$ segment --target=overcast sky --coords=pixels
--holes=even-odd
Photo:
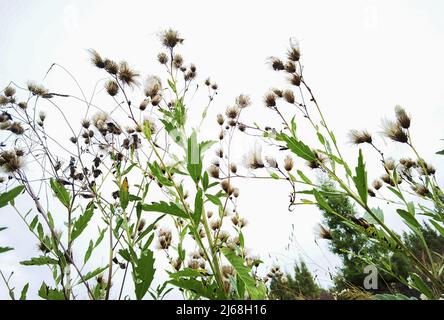
[[[443,148],[444,129],[442,125],[444,98],[443,82],[444,68],[444,2],[437,0],[411,1],[407,0],[391,1],[278,1],[144,1],[84,0],[72,1],[0,0],[0,87],[6,86],[11,80],[24,85],[28,79],[41,81],[52,62],[58,62],[73,72],[87,93],[91,94],[94,85],[101,75],[90,66],[86,49],[92,48],[117,60],[126,59],[144,75],[161,73],[155,59],[160,48],[157,35],[161,30],[171,27],[179,30],[186,40],[181,50],[186,60],[196,62],[201,81],[210,76],[219,83],[220,91],[213,107],[212,115],[222,111],[240,93],[250,94],[254,103],[245,113],[246,119],[264,124],[275,121],[262,104],[262,96],[271,86],[282,86],[283,82],[266,65],[266,58],[272,55],[283,55],[291,37],[299,39],[302,50],[305,74],[339,139],[344,141],[348,130],[354,128],[366,128],[374,132],[380,131],[380,118],[392,116],[394,105],[401,104],[413,115],[413,136],[423,155],[438,165],[438,159],[432,155]],[[292,213],[287,211],[289,187],[275,182],[262,184],[251,180],[241,183],[240,212],[250,220],[246,244],[270,264],[276,259],[289,270],[295,259],[304,258],[323,286],[329,285],[328,269],[333,270],[338,260],[328,253],[325,244],[320,241],[320,248],[314,241],[313,227],[321,218],[315,208],[301,208]],[[18,229],[23,227],[11,210],[3,207],[0,211],[0,226],[10,226],[10,231],[0,233],[0,244],[16,244],[15,252],[0,255],[0,270],[16,271],[15,282],[19,288],[28,281],[40,279],[40,273],[17,267],[17,262],[36,254],[34,241]],[[65,74],[53,72],[46,80],[49,88],[71,93],[76,90]],[[251,143],[250,139],[239,139],[236,151],[238,160]],[[380,140],[381,145],[397,157],[407,152],[402,146],[387,146]],[[218,133],[212,123],[205,127],[205,134],[214,138]],[[357,150],[343,143],[351,160],[355,161]],[[396,228],[395,212],[386,212],[386,219]],[[293,225],[295,230],[290,249],[285,251]],[[369,159],[370,173],[380,174]],[[6,296],[6,291],[0,290],[0,298]],[[34,292],[40,282],[35,280]]]

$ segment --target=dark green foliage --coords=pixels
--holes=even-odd
[[[271,279],[270,290],[270,299],[287,300],[310,299],[319,299],[323,290],[316,284],[315,279],[303,261],[295,265],[294,270],[294,275],[289,274],[283,276],[287,280],[282,282],[282,279],[274,277]]]

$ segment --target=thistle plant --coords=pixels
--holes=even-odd
[[[53,284],[42,283],[37,294],[44,299],[142,299],[148,296],[154,299],[160,299],[177,287],[187,299],[262,299],[266,297],[266,286],[252,270],[261,262],[246,255],[243,230],[247,223],[236,209],[239,192],[230,179],[230,172],[235,172],[235,164],[230,161],[230,150],[218,149],[218,159],[230,169],[219,175],[222,165],[214,163],[207,172],[204,168],[205,156],[218,141],[201,141],[199,127],[192,128],[187,121],[192,95],[198,94],[197,66],[187,63],[178,51],[184,40],[178,32],[170,29],[159,34],[163,49],[156,58],[164,68],[166,77],[152,76],[144,77],[127,62],[119,62],[103,57],[96,50],[90,50],[91,61],[103,77],[96,86],[104,88],[98,92],[107,97],[106,107],[96,104],[94,96],[88,100],[83,92],[81,97],[55,92],[31,81],[25,88],[12,83],[0,95],[2,139],[0,157],[0,164],[3,174],[0,206],[6,208],[4,214],[17,215],[34,236],[41,255],[19,263],[23,265],[47,267],[53,278]],[[241,109],[248,106],[249,98],[241,94],[236,100],[236,105],[217,119],[221,127],[219,144],[233,136]],[[84,119],[78,126],[66,117],[64,107],[66,100],[86,107]],[[62,141],[49,130],[54,111],[60,115],[71,137]],[[202,112],[201,126],[218,91],[218,85],[207,78],[203,85],[209,102]],[[17,205],[16,198],[32,200],[31,207],[25,214]],[[160,273],[166,273],[170,279],[153,288],[153,279]],[[166,259],[170,266],[165,270],[156,270],[156,259]],[[77,81],[68,69],[55,63],[49,71],[61,70]],[[98,266],[100,252],[106,252],[106,262]],[[52,107],[49,117],[42,111],[41,104]],[[12,280],[2,273],[3,280],[9,289]],[[20,294],[25,299],[28,286]],[[10,296],[14,299],[14,290],[10,288]]]
[[[415,269],[405,278],[395,273],[388,259],[384,264],[384,271],[397,278],[401,283],[415,289],[428,299],[438,299],[444,294],[443,258],[440,253],[431,251],[424,238],[421,228],[423,223],[430,223],[442,237],[444,234],[444,195],[435,175],[435,168],[421,156],[412,139],[410,128],[412,124],[411,117],[404,108],[396,106],[394,120],[382,120],[383,136],[391,142],[406,145],[412,157],[395,160],[387,156],[372,135],[366,130],[351,130],[349,135],[352,143],[360,147],[357,153],[357,165],[354,169],[349,165],[350,161],[344,158],[335,135],[328,123],[316,98],[304,75],[299,45],[292,40],[285,59],[270,57],[269,62],[273,70],[283,74],[288,80],[291,89],[272,89],[264,95],[264,106],[273,112],[282,124],[279,129],[271,126],[245,125],[247,133],[257,133],[265,143],[287,153],[285,160],[280,163],[272,162],[268,167],[269,177],[279,180],[286,180],[291,188],[289,209],[293,210],[300,205],[315,205],[340,218],[345,225],[368,236],[369,240],[377,242],[392,251],[404,257]],[[398,234],[384,222],[384,212],[376,205],[380,203],[390,203],[389,210],[395,212],[409,230],[420,238],[426,255],[418,257],[407,248]],[[347,196],[363,215],[337,213],[326,201],[326,197],[335,194]],[[364,155],[368,157],[378,157],[381,165],[381,176],[372,182],[368,177]],[[298,131],[297,123],[304,120],[308,122],[317,143],[308,143],[303,140],[308,138]],[[315,181],[304,167],[320,173],[335,186],[328,189],[322,188],[322,182]],[[265,167],[261,156],[254,156],[250,162],[250,168],[260,170]],[[328,230],[322,228],[321,237],[328,239]]]

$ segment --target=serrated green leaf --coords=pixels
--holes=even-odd
[[[167,203],[163,201],[162,201],[158,203],[147,204],[143,204],[142,203],[141,208],[143,211],[156,212],[164,213],[179,217],[184,219],[188,219],[189,218],[187,214],[178,206],[174,203]]]
[[[104,272],[104,271],[108,269],[108,266],[106,266],[104,267],[98,268],[93,271],[90,272],[83,276],[83,282],[81,279],[78,283],[79,284],[80,284],[89,280]]]
[[[29,283],[26,283],[21,292],[20,299],[20,300],[24,301],[22,300],[26,300],[27,293],[29,288]]]
[[[42,298],[46,300],[65,300],[65,298],[64,294],[61,290],[53,289],[47,286],[45,282],[43,282],[38,292],[38,295]]]
[[[73,241],[84,231],[88,224],[94,214],[94,204],[90,203],[84,213],[84,214],[79,217],[74,223],[74,224],[71,236],[71,241]]]
[[[56,180],[52,178],[51,177],[50,184],[51,188],[56,196],[63,205],[67,208],[69,208],[71,203],[71,199],[70,195],[62,184]]]
[[[140,258],[136,261],[134,271],[134,278],[136,298],[139,300],[143,299],[149,288],[154,277],[155,271],[154,264],[155,260],[152,251],[146,248],[141,254]]]
[[[358,161],[358,165],[356,168],[356,176],[353,177],[353,180],[357,189],[361,199],[364,203],[365,204],[367,204],[368,192],[367,173],[365,170],[365,165],[363,157],[362,151],[360,148],[359,153]]]
[[[59,262],[57,260],[50,258],[46,256],[39,256],[41,257],[36,257],[29,259],[31,260],[21,261],[20,263],[21,265],[30,266],[36,266],[51,265],[55,265]]]
[[[295,154],[301,158],[306,159],[304,160],[310,161],[315,160],[315,157],[311,149],[301,141],[296,139],[297,138],[287,136],[287,135],[282,133],[277,135],[277,139],[281,141],[284,141],[289,149]]]

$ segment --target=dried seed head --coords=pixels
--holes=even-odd
[[[238,128],[241,132],[245,132],[245,131],[247,127],[245,124],[241,123],[238,122],[237,124]]]
[[[270,168],[278,168],[278,164],[275,158],[274,157],[266,156],[265,159]]]
[[[226,110],[226,116],[231,119],[236,119],[239,115],[240,111],[239,107],[235,106],[233,107],[228,107]]]
[[[292,61],[294,62],[298,62],[300,59],[301,53],[300,55],[300,50],[298,44],[294,43],[293,43],[290,48],[287,52],[287,58]]]
[[[296,71],[296,66],[294,62],[292,61],[288,61],[285,66],[286,73],[287,72],[291,74],[295,73]]]
[[[244,163],[247,168],[252,169],[257,169],[264,168],[264,162],[263,162],[261,153],[262,151],[260,146],[256,144],[254,150],[250,151],[245,157],[244,155]]]
[[[115,61],[108,59],[107,58],[104,62],[104,68],[108,73],[112,75],[116,75],[119,71],[119,66]]]
[[[224,154],[223,149],[217,149],[216,152],[217,157],[222,158],[223,158]]]
[[[90,121],[87,119],[83,119],[81,123],[81,124],[84,129],[88,129],[90,126]]]
[[[407,134],[403,128],[401,127],[399,123],[395,123],[391,121],[387,120],[386,120],[384,121],[383,122],[383,134],[388,138],[396,142],[404,143],[408,143],[408,138]]]
[[[139,84],[137,80],[137,79],[140,75],[135,70],[131,69],[128,63],[124,61],[122,61],[119,65],[119,67],[118,78],[125,84],[131,87],[136,86]]]
[[[385,169],[386,169],[390,171],[394,170],[396,165],[395,164],[395,160],[392,158],[387,158],[386,160],[385,158],[384,164],[383,162]]]
[[[139,223],[138,228],[137,228],[140,233],[144,228],[146,224],[146,220],[145,219],[141,219]]]
[[[395,107],[395,111],[398,124],[402,127],[402,128],[407,129],[409,128],[411,124],[411,120],[410,116],[406,113],[405,109],[398,105],[398,106]]]
[[[162,85],[161,80],[159,77],[155,76],[149,76],[145,82],[145,85],[144,92],[147,97],[149,97],[153,98],[160,93],[161,93],[162,89]]]
[[[212,89],[214,90],[218,90],[218,84],[217,83],[213,83],[211,86]]]
[[[221,183],[221,187],[223,191],[225,191],[228,195],[232,195],[234,191],[234,189],[233,187],[228,180],[223,180]]]
[[[17,135],[22,135],[25,131],[21,123],[17,122],[13,122],[12,125],[11,123],[7,129],[7,130]]]
[[[181,44],[183,43],[184,39],[182,39],[177,31],[170,29],[163,31],[160,36],[162,44],[167,48],[169,49],[173,49],[176,45]]]
[[[2,106],[7,105],[10,101],[11,100],[6,97],[2,95],[0,95],[0,106]]]
[[[168,250],[172,242],[172,235],[171,231],[164,229],[160,229],[158,232],[158,247],[159,249]]]
[[[293,75],[288,79],[291,84],[295,86],[299,87],[301,83],[301,77],[299,75],[295,74]]]
[[[284,166],[285,170],[289,172],[290,171],[292,170],[294,165],[294,161],[292,157],[289,155],[287,155],[284,160]]]
[[[28,82],[27,87],[28,85],[28,90],[34,95],[40,96],[44,96],[44,95],[48,94],[48,90],[44,87],[33,82]]]
[[[15,95],[16,91],[16,89],[12,87],[8,86],[8,87],[4,89],[4,95],[7,97],[13,97]]]
[[[7,173],[11,173],[15,172],[19,170],[23,167],[23,160],[21,156],[17,155],[16,151],[14,150],[12,151],[4,151],[0,152],[0,167]]]
[[[222,114],[218,114],[217,117],[217,123],[222,126],[224,124],[225,120]]]
[[[105,83],[105,88],[108,94],[113,97],[116,96],[119,91],[119,87],[117,83],[113,80],[110,80]]]
[[[24,110],[27,109],[27,103],[25,102],[21,102],[18,104],[19,108],[20,108]]]
[[[144,100],[140,103],[139,108],[141,111],[147,110],[146,109],[147,107],[149,102],[146,100]]]
[[[214,220],[210,222],[210,228],[214,231],[219,230],[220,228],[222,223],[221,220],[217,219],[219,220]]]
[[[285,100],[286,101],[291,104],[294,104],[295,100],[295,98],[294,94],[292,90],[286,90],[283,92],[283,96]]]
[[[209,170],[207,170],[210,176],[217,179],[219,178],[220,170],[219,172],[219,167],[215,166],[216,165],[212,165],[207,169]]]
[[[154,96],[151,100],[151,104],[154,106],[158,106],[162,100],[162,96],[161,95],[158,95]]]
[[[169,59],[167,54],[163,52],[162,52],[158,54],[157,58],[159,62],[159,63],[164,64],[164,65],[168,63]]]
[[[352,144],[356,144],[356,145],[364,143],[368,143],[371,144],[372,142],[372,138],[371,134],[367,131],[365,130],[361,131],[355,130],[351,130],[349,133],[349,139]]]
[[[413,186],[412,185],[412,190],[417,194],[422,197],[427,196],[431,193],[430,192],[427,188],[427,187],[422,184],[417,184]]]
[[[236,198],[238,198],[240,194],[240,190],[237,188],[235,188],[233,192],[233,196]]]
[[[240,108],[245,108],[251,105],[251,100],[249,96],[248,95],[240,94],[236,99],[236,105]]]
[[[77,137],[71,137],[70,140],[73,144],[76,144],[78,140]]]
[[[275,57],[270,57],[269,60],[269,62],[274,71],[280,71],[285,69],[285,66],[283,62],[279,58]]]
[[[178,69],[180,69],[182,66],[184,62],[183,57],[179,54],[175,54],[173,58],[173,66]]]
[[[370,188],[368,190],[368,195],[371,197],[376,197],[376,195],[374,191]]]
[[[321,167],[327,160],[325,156],[317,151],[318,150],[312,150],[315,159],[313,160],[307,161],[307,165],[312,169],[316,169]]]
[[[419,174],[425,176],[432,175],[436,173],[436,170],[433,165],[430,164],[426,162],[422,159],[418,159],[417,162],[417,170]]]
[[[375,180],[374,180],[372,184],[373,188],[377,190],[381,189],[383,185],[382,184],[381,180],[377,179]]]
[[[276,105],[276,96],[274,92],[270,92],[266,94],[264,98],[265,105],[268,107],[275,107]]]
[[[89,51],[91,58],[91,63],[98,68],[102,69],[103,68],[105,67],[104,61],[100,55],[96,50],[92,49],[89,50]]]
[[[230,165],[230,171],[234,174],[238,173],[237,172],[237,165],[233,163],[233,164]]]
[[[328,240],[332,240],[333,239],[331,231],[327,228],[322,225],[323,224],[318,224],[317,227],[317,233],[320,238]]]
[[[272,92],[277,96],[275,97],[282,98],[283,96],[283,90],[275,88],[271,89],[271,93]]]
[[[417,165],[415,161],[409,158],[401,158],[399,161],[401,165],[405,167],[407,169],[409,169],[416,166]]]

